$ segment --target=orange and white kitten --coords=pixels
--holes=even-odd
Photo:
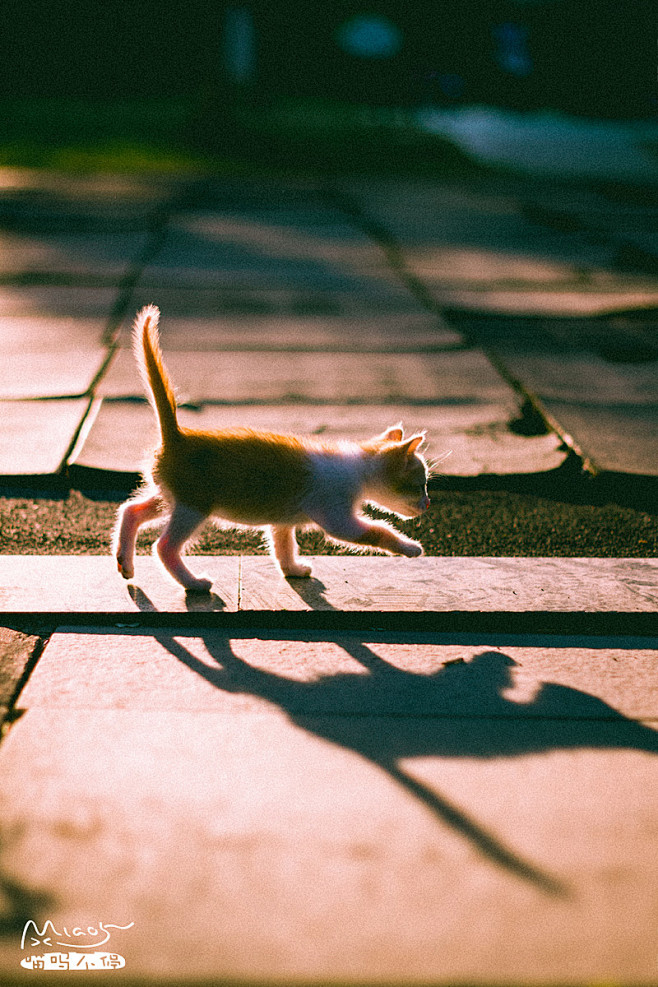
[[[188,591],[209,591],[212,580],[195,576],[186,566],[180,553],[204,519],[213,516],[233,524],[268,528],[270,548],[282,572],[287,577],[309,577],[312,568],[298,559],[295,526],[319,525],[332,539],[412,557],[422,555],[421,545],[396,531],[388,523],[366,519],[359,510],[364,501],[373,502],[403,518],[417,517],[429,507],[426,462],[418,450],[425,438],[419,433],[405,439],[401,425],[393,426],[378,436],[363,442],[328,442],[241,428],[207,431],[183,428],[178,424],[174,391],[162,361],[158,335],[159,309],[148,305],[136,315],[133,338],[136,357],[160,426],[161,443],[147,472],[145,488],[120,508],[113,546],[119,571],[126,580],[133,577],[136,536],[140,526],[167,514],[169,519],[154,549],[168,572]]]

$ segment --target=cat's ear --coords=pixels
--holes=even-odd
[[[425,432],[419,433],[407,439],[403,444],[406,454],[408,458],[412,457],[420,446],[425,442]]]
[[[401,441],[404,435],[402,422],[400,422],[395,425],[391,426],[384,431],[381,435],[376,438],[381,441]]]

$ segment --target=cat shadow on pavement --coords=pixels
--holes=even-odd
[[[412,672],[395,666],[378,655],[371,642],[391,639],[391,634],[335,633],[258,633],[258,639],[333,642],[367,670],[323,675],[306,682],[253,666],[237,654],[230,639],[255,635],[215,631],[200,634],[216,668],[199,660],[185,647],[184,636],[157,632],[157,639],[173,656],[217,688],[229,693],[258,697],[282,710],[299,728],[357,754],[386,773],[437,818],[467,840],[490,861],[546,893],[567,898],[572,893],[567,885],[520,855],[500,838],[432,787],[412,776],[401,763],[408,757],[499,758],[552,750],[622,748],[658,753],[658,733],[626,717],[592,694],[558,684],[540,683],[530,701],[517,702],[503,694],[513,686],[514,659],[500,651],[486,650],[466,660],[449,661],[430,674]],[[324,588],[319,581],[305,581],[301,594],[310,603]]]
[[[226,609],[226,603],[215,593],[202,593],[186,592],[185,597],[185,604],[187,612],[196,612],[201,613],[213,611],[222,611]],[[160,612],[154,603],[140,587],[132,582],[127,585],[127,593],[141,612],[150,613],[156,613]]]

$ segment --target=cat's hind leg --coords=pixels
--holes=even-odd
[[[185,545],[205,518],[204,514],[192,508],[176,502],[165,529],[155,545],[154,549],[165,568],[173,578],[183,586],[187,591],[196,592],[209,592],[213,581],[206,577],[196,578],[183,561],[181,554]]]
[[[114,536],[113,552],[116,558],[118,571],[126,580],[134,577],[134,557],[137,534],[140,527],[145,524],[156,519],[159,515],[163,505],[160,497],[156,495],[149,496],[126,502],[119,510]]]
[[[308,577],[311,573],[311,566],[300,561],[298,554],[298,548],[295,537],[295,529],[291,526],[270,526],[270,546],[273,554],[284,576],[289,577]]]

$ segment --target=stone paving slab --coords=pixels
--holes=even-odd
[[[639,408],[658,404],[658,377],[656,361],[634,364],[612,363],[593,353],[525,354],[514,354],[511,350],[504,353],[505,364],[516,374],[521,374],[529,389],[543,399],[570,401],[580,397],[584,405],[604,408],[614,406],[626,405],[630,408]]]
[[[89,403],[86,398],[48,401],[0,401],[0,417],[3,426],[0,432],[0,476],[44,476],[56,473],[63,464],[75,435],[85,416]]]
[[[241,609],[308,610],[421,611],[525,611],[652,612],[658,603],[658,560],[651,559],[477,558],[422,557],[411,561],[397,557],[384,558],[319,556],[313,559],[313,578],[309,580],[277,580],[273,562],[267,557],[252,556],[242,559]]]
[[[102,922],[134,926],[112,932],[112,948],[126,958],[126,972],[155,981],[200,976],[217,981],[560,983],[618,982],[650,985],[656,983],[655,914],[658,873],[654,835],[658,773],[654,726],[631,721],[587,723],[559,720],[309,716],[282,712],[232,714],[66,708],[32,708],[13,726],[0,751],[0,818],[5,838],[0,863],[4,880],[39,917],[61,927]],[[0,969],[20,981],[19,933],[2,938]]]
[[[189,567],[213,579],[213,593],[208,596],[187,594],[167,576],[151,556],[137,555],[135,579],[128,584],[117,574],[113,558],[106,556],[0,556],[0,607],[4,612],[136,614],[140,612],[183,613],[190,611],[298,611],[446,613],[457,612],[521,613],[525,612],[654,613],[658,600],[658,559],[638,559],[425,557],[412,560],[388,557],[338,556],[310,556],[314,577],[306,580],[284,580],[268,556],[190,556]]]
[[[595,313],[618,308],[657,304],[655,282],[617,269],[618,245],[603,238],[594,238],[585,230],[551,228],[530,219],[517,191],[503,187],[499,189],[443,185],[421,181],[406,181],[402,195],[398,183],[379,181],[376,185],[353,179],[339,185],[350,200],[398,241],[404,266],[424,283],[439,305],[481,310],[556,314]]]
[[[601,406],[593,406],[586,401],[581,403],[549,398],[541,402],[551,415],[575,440],[582,452],[598,470],[629,475],[630,484],[634,475],[658,477],[658,404],[628,404]]]
[[[519,192],[507,189],[502,191],[459,185],[438,184],[427,180],[405,181],[403,195],[398,181],[380,180],[376,183],[351,178],[338,183],[348,198],[395,237],[405,252],[410,251],[410,264],[421,257],[424,249],[434,250],[440,245],[451,245],[467,252],[471,250],[490,252],[496,257],[511,254],[521,265],[528,263],[529,280],[533,280],[533,264],[537,262],[569,266],[572,271],[586,267],[612,267],[615,255],[615,246],[604,242],[592,242],[588,236],[548,228],[528,220],[519,201]]]
[[[475,291],[467,288],[444,287],[434,292],[435,301],[443,307],[483,313],[519,315],[564,316],[595,316],[635,308],[655,307],[658,303],[658,292],[652,288],[634,289],[620,291],[617,287],[607,291],[594,287],[590,290],[517,290],[483,289]]]
[[[462,312],[456,314],[457,322],[487,349],[496,353],[510,373],[524,384],[563,431],[571,435],[583,454],[603,470],[655,476],[658,469],[658,379],[649,324],[642,319],[634,320],[627,314],[601,319],[493,318],[482,313],[471,317]]]
[[[219,611],[236,611],[238,606],[240,561],[238,555],[195,559],[195,564],[208,569],[213,579],[213,593],[206,595],[186,595],[180,586],[171,580],[151,556],[136,556],[136,579],[129,584],[118,574],[115,561],[109,554],[104,556],[0,556],[0,610],[6,613],[107,613],[127,617],[145,612],[180,613]]]
[[[92,383],[103,365],[107,353],[102,347],[94,348],[81,347],[66,351],[41,353],[37,352],[9,354],[0,367],[0,400],[19,400],[41,398],[65,398],[78,397],[89,393]]]
[[[645,203],[622,201],[616,201],[609,195],[579,189],[578,193],[570,195],[563,190],[557,196],[555,190],[538,190],[533,195],[533,201],[539,208],[538,219],[550,223],[558,223],[572,220],[574,227],[604,231],[613,237],[617,243],[632,243],[649,254],[658,255],[658,211],[655,194],[647,194]]]
[[[342,269],[383,269],[387,267],[384,251],[367,233],[346,219],[342,211],[315,203],[311,206],[275,207],[256,211],[246,208],[231,212],[187,211],[174,217],[167,226],[170,231],[209,246],[218,247],[228,262],[229,268],[242,256],[269,264],[272,260],[283,264],[300,260],[318,262],[324,267],[333,263]]]
[[[417,312],[380,313],[376,314],[356,313],[341,315],[326,315],[225,313],[219,301],[213,314],[194,315],[194,301],[190,299],[190,312],[187,316],[173,315],[163,309],[160,327],[161,342],[167,353],[174,351],[229,352],[316,352],[367,353],[390,352],[398,353],[429,352],[463,347],[463,337],[435,316]],[[129,324],[124,323],[121,334],[121,344],[129,349],[131,333]],[[185,303],[179,298],[176,303],[179,308]]]
[[[602,471],[658,476],[658,378],[655,361],[644,364],[611,364],[593,354],[519,355],[504,353],[503,358],[506,365],[539,399],[541,404],[566,432],[571,434],[584,455]]]
[[[286,404],[292,402],[339,404],[410,404],[452,401],[490,403],[510,400],[510,389],[481,351],[471,349],[431,353],[377,353],[239,352],[165,351],[165,363],[183,401],[201,402]],[[118,353],[98,389],[100,396],[121,397],[143,396],[145,390],[132,353],[124,349]]]
[[[42,317],[38,318],[30,317],[9,317],[0,319],[0,347],[4,356],[0,370],[0,398],[68,397],[86,394],[106,357],[107,351],[102,342],[106,321],[77,318]]]
[[[135,233],[111,233],[84,236],[71,234],[28,236],[2,231],[0,235],[0,278],[6,281],[42,274],[50,280],[58,276],[65,278],[76,277],[88,279],[112,279],[117,281],[126,276],[132,265],[143,253],[149,234]]]
[[[551,639],[535,639],[534,644],[517,644],[467,643],[445,634],[429,634],[258,632],[256,637],[209,629],[204,631],[62,627],[53,635],[20,697],[19,708],[163,710],[266,713],[277,707],[295,715],[428,716],[483,718],[550,718],[589,721],[658,720],[658,640],[646,639],[642,646],[630,647],[622,641],[597,644],[573,638],[568,645]]]
[[[0,285],[0,318],[10,320],[23,320],[32,319],[39,323],[49,323],[53,319],[55,324],[76,320],[76,325],[81,326],[88,320],[93,325],[96,321],[103,320],[106,324],[116,304],[119,292],[118,288],[92,288],[69,285],[24,285],[18,286]]]
[[[247,286],[233,283],[222,285],[202,284],[183,282],[172,283],[166,280],[156,283],[138,282],[133,296],[135,310],[146,304],[156,303],[163,313],[163,332],[166,320],[174,316],[229,316],[239,318],[254,316],[331,317],[370,319],[427,315],[427,311],[407,288],[394,289],[392,282],[382,291],[349,290],[345,288],[330,290],[309,284],[293,282],[277,287],[265,284],[260,280]]]
[[[241,426],[273,430],[288,434],[316,434],[331,438],[361,439],[378,434],[388,426],[402,420],[407,432],[427,429],[428,441],[427,454],[430,458],[448,456],[440,462],[440,473],[451,475],[530,473],[555,469],[563,462],[566,454],[557,435],[526,437],[512,433],[507,424],[519,414],[513,402],[475,404],[412,405],[282,405],[204,406],[197,411],[179,409],[179,420],[184,427],[208,429]],[[84,441],[70,461],[76,469],[139,472],[148,458],[148,451],[156,447],[159,440],[153,412],[147,404],[104,401]]]
[[[179,254],[170,258],[165,255],[159,256],[156,262],[145,267],[140,278],[141,289],[157,298],[161,285],[173,286],[183,290],[207,288],[244,292],[249,291],[289,291],[344,296],[349,304],[357,304],[366,308],[401,307],[405,305],[412,310],[418,310],[418,304],[405,287],[400,284],[385,269],[377,274],[344,273],[336,269],[326,269],[300,262],[286,265],[274,260],[266,267],[260,263],[246,264],[241,268],[229,269],[215,250],[210,248],[203,254],[198,250],[185,250],[181,247]],[[356,296],[356,303],[350,300]]]
[[[270,212],[263,216],[243,212],[238,216],[218,216],[212,213],[186,214],[174,217],[168,224],[166,238],[154,261],[144,270],[142,283],[151,285],[164,279],[185,283],[249,287],[261,285],[280,287],[294,283],[323,290],[358,290],[369,293],[395,295],[405,290],[392,273],[381,248],[362,232],[334,212],[326,211],[310,215],[287,211],[280,218]]]

